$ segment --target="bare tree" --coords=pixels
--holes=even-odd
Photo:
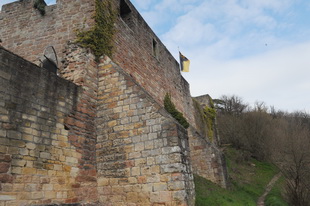
[[[290,118],[286,128],[282,128],[285,130],[285,135],[278,142],[277,147],[278,151],[278,155],[275,161],[281,170],[286,179],[286,196],[289,203],[294,206],[310,206],[310,174],[309,176],[310,168],[310,131],[308,126],[302,123],[302,119],[298,119]]]
[[[261,112],[262,112],[266,113],[268,110],[268,108],[265,102],[260,101],[256,101],[254,105],[254,111]]]
[[[217,109],[221,112],[231,115],[239,115],[245,111],[247,109],[248,105],[243,102],[242,98],[235,95],[230,96],[222,95],[219,100],[214,102],[217,104]]]
[[[310,206],[310,115],[304,112],[299,112],[289,113],[276,110],[273,106],[268,112],[268,108],[264,102],[256,102],[253,109],[243,103],[242,99],[236,96],[223,96],[216,102],[219,111],[218,120],[219,130],[223,143],[229,143],[238,149],[242,149],[249,153],[255,158],[261,160],[268,160],[277,165],[286,179],[286,191],[285,195],[289,204],[295,206]]]

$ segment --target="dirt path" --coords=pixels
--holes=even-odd
[[[277,180],[281,177],[281,173],[278,173],[278,174],[274,176],[268,184],[265,189],[265,191],[262,196],[260,196],[257,202],[257,206],[262,206],[266,205],[264,203],[266,197],[273,187]]]

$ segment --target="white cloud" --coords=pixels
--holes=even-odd
[[[174,42],[174,43],[181,42],[182,42],[182,45],[195,45],[203,43],[212,41],[213,40],[220,35],[216,30],[212,24],[207,23],[205,24],[195,18],[190,18],[192,17],[187,18],[183,17],[185,18],[180,18],[180,20],[178,24],[167,33],[163,35],[163,39],[168,39]]]
[[[144,10],[148,10],[151,5],[153,4],[154,0],[134,0],[134,2],[138,8],[139,7],[142,11]]]
[[[209,59],[203,57],[203,53],[199,56],[192,58],[192,71],[187,74],[183,74],[189,82],[191,86],[192,95],[196,96],[208,93],[215,98],[225,94],[235,94],[242,97],[246,97],[247,100],[253,103],[257,100],[264,101],[269,105],[275,105],[276,108],[293,110],[302,109],[310,110],[308,95],[310,87],[309,79],[310,73],[310,63],[308,55],[310,52],[310,41],[305,43],[291,46],[286,48],[268,52],[248,58],[227,61],[223,62],[215,61],[209,61]]]
[[[152,29],[160,33],[161,33],[161,31],[171,27],[171,25],[175,24],[176,16],[179,16],[186,12],[190,11],[197,3],[201,1],[202,0],[157,0],[159,1],[153,0],[149,0],[145,1],[139,0],[132,0],[133,3],[137,6],[139,11],[146,21],[150,26]]]
[[[238,57],[246,55],[253,55],[257,53],[264,52],[266,43],[272,49],[280,48],[288,45],[289,40],[277,34],[281,32],[284,34],[289,33],[287,29],[292,29],[290,23],[279,19],[278,16],[286,16],[292,3],[292,0],[276,0],[272,1],[266,0],[211,0],[207,1],[201,1],[198,5],[196,0],[191,10],[178,17],[174,26],[168,31],[160,36],[169,49],[173,50],[178,46],[192,51],[206,47],[210,48],[212,57],[217,59]],[[156,19],[156,11],[151,19]],[[159,20],[156,24],[162,24]],[[306,36],[305,32],[302,36]],[[167,2],[174,2],[172,0]]]

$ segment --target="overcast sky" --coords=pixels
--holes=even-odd
[[[190,73],[181,73],[190,84],[192,96],[210,94],[214,99],[224,95],[237,95],[243,98],[245,102],[252,104],[256,101],[263,101],[268,105],[290,112],[295,110],[310,111],[310,0],[305,0],[133,0],[134,4],[151,27],[159,36],[163,42],[175,57],[178,58],[178,46],[184,55],[191,60]]]
[[[181,73],[190,84],[192,96],[210,94],[214,99],[223,95],[236,95],[242,97],[244,101],[252,104],[256,101],[264,101],[267,105],[291,112],[297,110],[310,112],[310,0],[305,0],[131,0],[137,9],[174,56],[178,60],[178,47],[185,56],[191,60],[190,73]],[[12,1],[8,0],[0,0],[0,5]],[[48,3],[56,1],[45,1]]]

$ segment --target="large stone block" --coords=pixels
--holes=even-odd
[[[16,200],[17,198],[17,196],[15,195],[4,195],[0,194],[0,201],[5,201]]]
[[[0,173],[7,173],[8,172],[10,168],[10,164],[6,162],[0,162]]]
[[[13,183],[13,176],[9,174],[0,174],[0,182],[3,183]]]

